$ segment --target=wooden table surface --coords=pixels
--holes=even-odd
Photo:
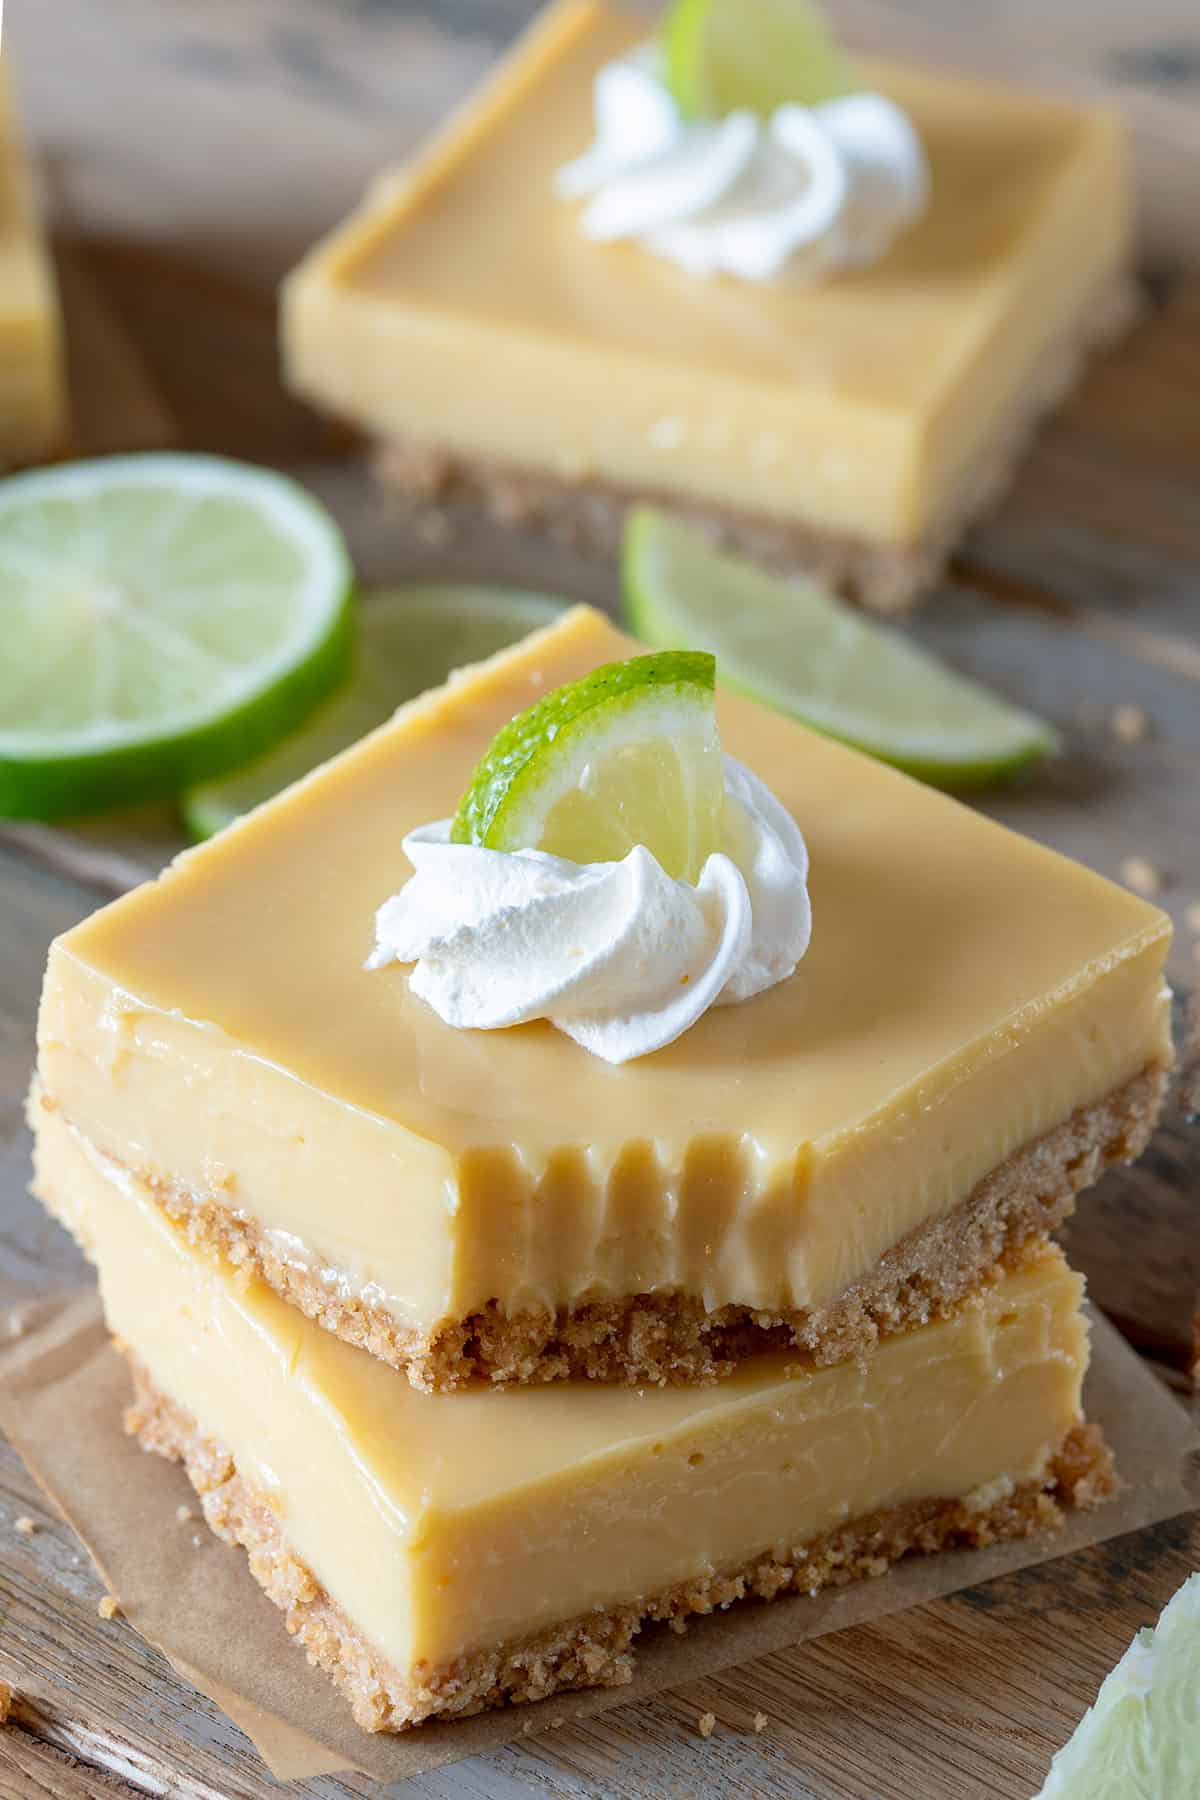
[[[279,274],[353,199],[370,173],[401,155],[463,94],[535,8],[526,0],[195,0],[185,9],[145,0],[9,0],[6,43],[52,209],[70,325],[80,451],[176,444],[271,461],[308,481],[337,511],[367,580],[434,572],[498,577],[611,604],[614,572],[466,521],[448,544],[397,524],[371,491],[358,452],[280,392],[275,374],[272,291]],[[969,541],[915,635],[1059,723],[1068,753],[1034,782],[983,801],[987,811],[1117,876],[1130,856],[1149,862],[1180,928],[1171,970],[1182,996],[1199,989],[1200,822],[1200,45],[1193,0],[1073,0],[1056,8],[1019,0],[982,28],[948,0],[846,0],[832,10],[860,43],[1019,77],[1047,88],[1112,95],[1129,117],[1136,141],[1148,317],[1047,430],[1006,503]],[[1030,1795],[1109,1666],[1200,1558],[1200,1521],[1193,1515],[895,1617],[416,1780],[408,1791],[424,1800],[557,1796],[788,1796],[790,1800],[1010,1800]],[[0,1742],[0,1800],[126,1794],[258,1800],[276,1790],[242,1734],[122,1624],[97,1619],[100,1585],[69,1530],[49,1511],[13,1452],[0,1444],[0,1670],[21,1696]],[[41,969],[48,939],[169,855],[181,840],[169,813],[154,811],[65,831],[0,831],[0,1301],[83,1278],[78,1254],[25,1194],[29,1148],[21,1116]],[[1109,1178],[1069,1231],[1096,1298],[1188,1405],[1184,1391],[1200,1265],[1200,1139],[1179,1099],[1140,1168]],[[325,1777],[295,1789],[308,1800],[340,1800],[373,1791],[361,1778]],[[1126,742],[1113,726],[1119,706],[1144,714],[1145,734]],[[708,1741],[695,1728],[705,1710],[719,1721]],[[38,1524],[32,1537],[12,1530],[22,1513]]]

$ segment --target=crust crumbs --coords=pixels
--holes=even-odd
[[[323,1327],[406,1373],[412,1385],[426,1391],[448,1391],[480,1377],[498,1384],[527,1384],[572,1377],[634,1384],[712,1384],[732,1371],[740,1359],[768,1348],[797,1348],[803,1360],[822,1366],[868,1355],[879,1340],[948,1316],[965,1297],[1039,1255],[1046,1236],[1072,1212],[1076,1196],[1114,1163],[1133,1160],[1143,1150],[1158,1117],[1167,1085],[1167,1070],[1154,1065],[999,1165],[953,1212],[925,1224],[889,1250],[870,1273],[834,1300],[814,1310],[770,1314],[732,1305],[707,1313],[700,1298],[679,1294],[643,1294],[562,1311],[506,1315],[494,1304],[425,1335],[400,1326],[386,1309],[338,1290],[319,1275],[279,1256],[265,1230],[224,1203],[139,1176],[162,1209],[195,1246],[215,1251],[258,1277]],[[41,1198],[55,1211],[53,1195]]]

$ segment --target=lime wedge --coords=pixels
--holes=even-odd
[[[718,655],[723,682],[817,729],[933,783],[963,790],[1005,777],[1054,750],[1058,739],[1050,726],[945,667],[897,633],[871,624],[812,582],[784,580],[714,548],[698,533],[651,509],[635,509],[626,528],[621,572],[631,629],[646,642],[663,647],[684,643],[703,646]]]
[[[295,484],[273,473],[210,457],[162,454],[78,462],[0,481],[0,616],[4,624],[0,680],[0,815],[49,818],[173,795],[186,783],[233,768],[297,726],[346,673],[352,643],[351,568],[339,532],[322,508]]]
[[[500,731],[475,771],[452,826],[452,841],[507,851],[535,848],[578,862],[618,861],[637,844],[649,848],[669,875],[695,883],[708,856],[720,847],[724,796],[723,767],[714,711],[714,658],[704,653],[667,652],[604,666],[546,696]]]
[[[483,660],[554,618],[563,603],[523,592],[459,584],[415,583],[368,592],[361,599],[352,680],[314,714],[307,724],[262,757],[222,781],[200,786],[183,795],[182,808],[186,825],[198,838],[210,835],[303,776],[386,720],[399,705],[443,681],[452,669]]]
[[[1087,1712],[1066,1746],[1055,1755],[1047,1781],[1036,1800],[1178,1800],[1200,1794],[1200,1573],[1192,1574],[1166,1605],[1155,1627],[1140,1631],[1123,1658],[1104,1680],[1094,1706]]]
[[[665,21],[663,39],[666,79],[672,96],[686,118],[716,118],[741,108],[767,118],[782,104],[815,105],[850,91],[855,84],[851,65],[839,49],[820,10],[806,0],[675,0]]]

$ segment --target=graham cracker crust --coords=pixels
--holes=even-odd
[[[1044,1476],[979,1509],[956,1499],[933,1498],[870,1514],[782,1555],[772,1551],[737,1568],[677,1585],[632,1603],[576,1617],[515,1642],[491,1646],[436,1668],[422,1663],[418,1672],[403,1672],[373,1648],[287,1543],[275,1510],[238,1472],[233,1457],[157,1387],[145,1367],[127,1351],[136,1397],[125,1416],[125,1428],[148,1450],[183,1463],[212,1531],[247,1550],[251,1573],[286,1617],[287,1630],[305,1647],[310,1662],[326,1671],[349,1701],[357,1724],[369,1731],[402,1731],[433,1717],[459,1717],[507,1704],[537,1701],[562,1690],[626,1684],[633,1674],[632,1641],[646,1621],[681,1622],[751,1596],[765,1600],[880,1575],[906,1555],[974,1547],[1057,1528],[1067,1507],[1092,1507],[1114,1488],[1112,1457],[1098,1428],[1079,1421],[1049,1460]]]
[[[867,1354],[880,1339],[945,1316],[971,1291],[1030,1260],[1073,1209],[1076,1195],[1115,1163],[1133,1161],[1145,1147],[1161,1109],[1169,1075],[1162,1066],[1153,1065],[1011,1157],[990,1174],[948,1215],[926,1223],[893,1246],[865,1277],[819,1308],[775,1314],[733,1305],[706,1313],[701,1299],[679,1293],[645,1293],[561,1310],[505,1314],[496,1303],[425,1333],[402,1327],[382,1305],[344,1292],[320,1270],[284,1258],[257,1222],[217,1200],[140,1177],[163,1211],[195,1246],[213,1250],[267,1284],[323,1327],[404,1372],[415,1388],[445,1392],[477,1379],[522,1384],[576,1377],[638,1385],[711,1384],[731,1372],[738,1360],[769,1348],[795,1348],[821,1366]]]
[[[1042,422],[1078,383],[1088,359],[1123,335],[1140,314],[1141,304],[1133,278],[1123,269],[1107,273],[1089,302],[1046,344],[1008,412],[925,534],[912,544],[882,543],[822,530],[819,526],[685,497],[668,489],[636,488],[582,476],[576,479],[490,457],[465,455],[422,440],[389,439],[377,445],[372,462],[379,482],[411,509],[418,535],[442,538],[450,532],[455,507],[480,510],[508,528],[541,532],[577,550],[611,556],[620,548],[625,512],[633,503],[650,503],[705,529],[717,542],[771,567],[816,576],[850,600],[881,614],[903,614],[938,581],[959,538],[1004,492]]]

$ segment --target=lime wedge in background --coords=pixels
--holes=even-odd
[[[675,0],[664,23],[663,44],[667,84],[683,115],[689,118],[715,118],[742,108],[767,118],[782,104],[814,105],[852,90],[855,83],[851,65],[841,52],[819,8],[803,0]]]
[[[415,583],[365,593],[359,610],[353,678],[304,725],[262,757],[222,781],[196,787],[183,796],[182,807],[186,825],[197,837],[209,836],[381,724],[401,703],[444,681],[450,670],[488,657],[538,627],[547,625],[563,603],[527,593],[458,584]]]
[[[896,632],[875,626],[812,582],[786,580],[717,550],[698,532],[644,507],[630,514],[623,550],[622,577],[630,627],[646,642],[666,648],[680,643],[702,647],[717,655],[722,681],[817,729],[936,784],[965,789],[1005,777],[1057,748],[1053,728],[945,667]]]
[[[452,840],[507,851],[536,848],[580,862],[620,860],[639,843],[651,851],[670,876],[695,882],[708,855],[720,847],[724,794],[723,768],[714,710],[714,659],[704,653],[668,652],[608,665],[549,694],[502,729],[475,771],[453,823]]]
[[[1200,1794],[1200,1572],[1191,1575],[1168,1603],[1154,1628],[1140,1631],[1122,1659],[1104,1680],[1093,1707],[1087,1712],[1066,1746],[1055,1755],[1047,1781],[1036,1800],[1178,1800]]]
[[[4,624],[0,668],[0,815],[49,818],[169,796],[186,784],[236,766],[297,726],[347,673],[352,639],[351,568],[339,531],[323,509],[294,483],[267,471],[205,456],[159,454],[74,463],[0,481],[0,617]]]

